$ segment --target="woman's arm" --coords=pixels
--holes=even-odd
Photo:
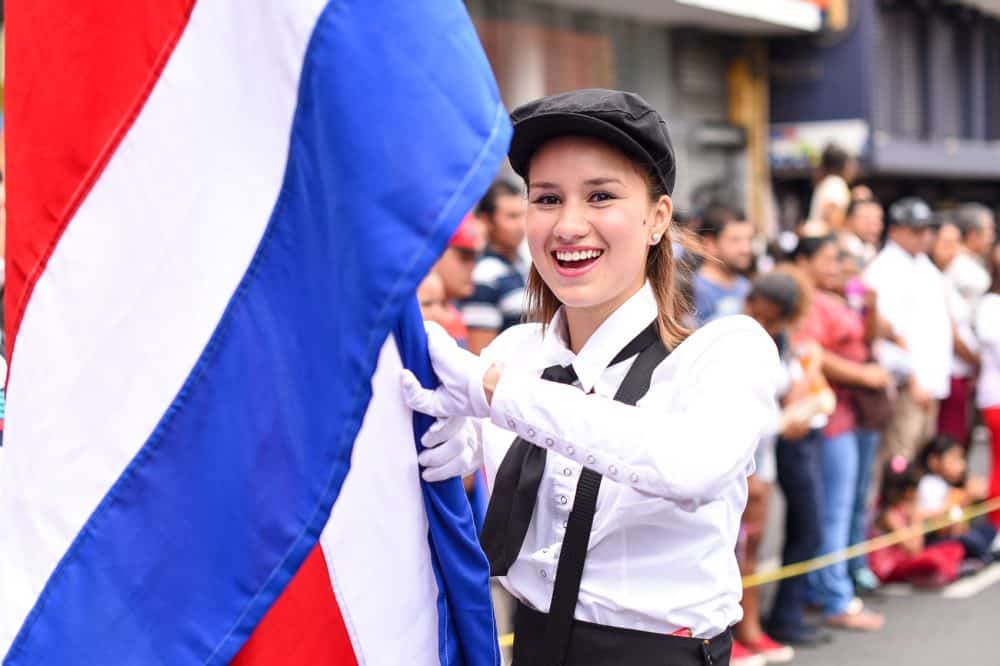
[[[882,367],[875,363],[855,363],[828,350],[824,350],[823,359],[823,372],[829,381],[840,384],[878,389],[885,388],[889,381],[889,375]]]
[[[492,422],[543,448],[551,449],[610,478],[650,494],[684,502],[711,502],[731,480],[744,473],[760,436],[775,419],[778,360],[775,344],[757,324],[742,318],[707,343],[684,373],[684,385],[654,384],[640,406],[630,406],[602,396],[587,395],[573,387],[546,381],[522,372],[497,369],[491,408]],[[672,406],[671,388],[684,393],[683,407]]]
[[[878,300],[876,291],[870,287],[866,287],[865,294],[864,322],[865,328],[865,343],[870,346],[880,336],[880,319],[877,306]]]
[[[967,363],[973,366],[978,367],[980,363],[980,358],[977,352],[968,346],[960,334],[958,326],[953,320],[952,325],[952,331],[954,351],[955,355]]]

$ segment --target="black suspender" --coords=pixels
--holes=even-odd
[[[490,563],[491,576],[503,576],[516,559],[525,538],[537,499],[537,493],[543,476],[547,454],[546,450],[518,437],[513,443],[501,463],[496,476],[480,538],[481,545]],[[661,346],[655,322],[644,329],[619,352],[609,365],[613,365],[642,353],[652,346]],[[545,369],[542,379],[571,385],[577,378],[573,367],[556,365]],[[642,391],[631,400],[616,395],[616,399],[633,404],[648,388],[649,380],[647,376]],[[619,389],[619,393],[633,383],[626,378]]]
[[[544,641],[543,653],[537,661],[538,666],[560,666],[564,661],[571,637],[573,622],[602,476],[596,472],[584,467],[578,482],[573,507],[569,517],[560,553]],[[653,371],[669,352],[658,339],[640,353],[626,375],[615,396],[615,400],[633,405],[648,391]]]

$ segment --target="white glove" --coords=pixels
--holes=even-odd
[[[411,372],[405,369],[401,373],[403,396],[406,403],[412,410],[439,418],[458,416],[489,417],[490,411],[483,387],[483,378],[490,364],[477,356],[459,347],[441,326],[433,322],[425,322],[430,357],[433,369],[441,384],[434,390],[425,389]]]
[[[464,477],[474,472],[482,466],[482,451],[474,424],[464,417],[452,417],[447,419],[440,419],[433,424],[421,438],[421,444],[426,448],[418,456],[418,462],[423,469],[422,478],[428,482],[440,481],[458,476]]]

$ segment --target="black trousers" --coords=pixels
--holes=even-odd
[[[792,441],[780,440],[776,446],[777,480],[786,500],[785,539],[781,563],[785,565],[810,559],[817,555],[821,544],[822,468],[821,454],[822,438],[820,431],[814,430],[805,439]],[[768,626],[784,635],[800,633],[804,628],[806,576],[798,576],[780,581]]]
[[[733,638],[728,630],[710,640],[673,636],[607,626],[574,620],[569,650],[564,664],[570,666],[729,666]],[[552,666],[535,662],[536,656],[541,653],[548,616],[533,610],[519,603],[516,610],[513,655],[513,666]]]

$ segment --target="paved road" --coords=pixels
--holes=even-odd
[[[968,664],[978,666],[1000,666],[1000,563],[937,592],[914,590],[907,586],[891,586],[885,594],[866,602],[872,608],[886,614],[887,626],[876,634],[835,632],[835,642],[817,649],[800,650],[793,663],[797,666],[896,666],[956,666]],[[784,508],[780,490],[772,496],[771,514],[762,549],[767,568],[777,565]],[[973,474],[986,475],[990,463],[985,433],[979,431],[970,456],[970,469]],[[764,589],[765,605],[769,604],[774,585]]]
[[[877,634],[835,632],[835,641],[821,648],[799,651],[793,663],[797,666],[878,666],[890,665],[921,666],[956,666],[968,664],[979,666],[1000,666],[1000,563],[938,592],[925,592],[897,588],[881,598],[868,602],[872,608],[886,613],[887,626]]]

